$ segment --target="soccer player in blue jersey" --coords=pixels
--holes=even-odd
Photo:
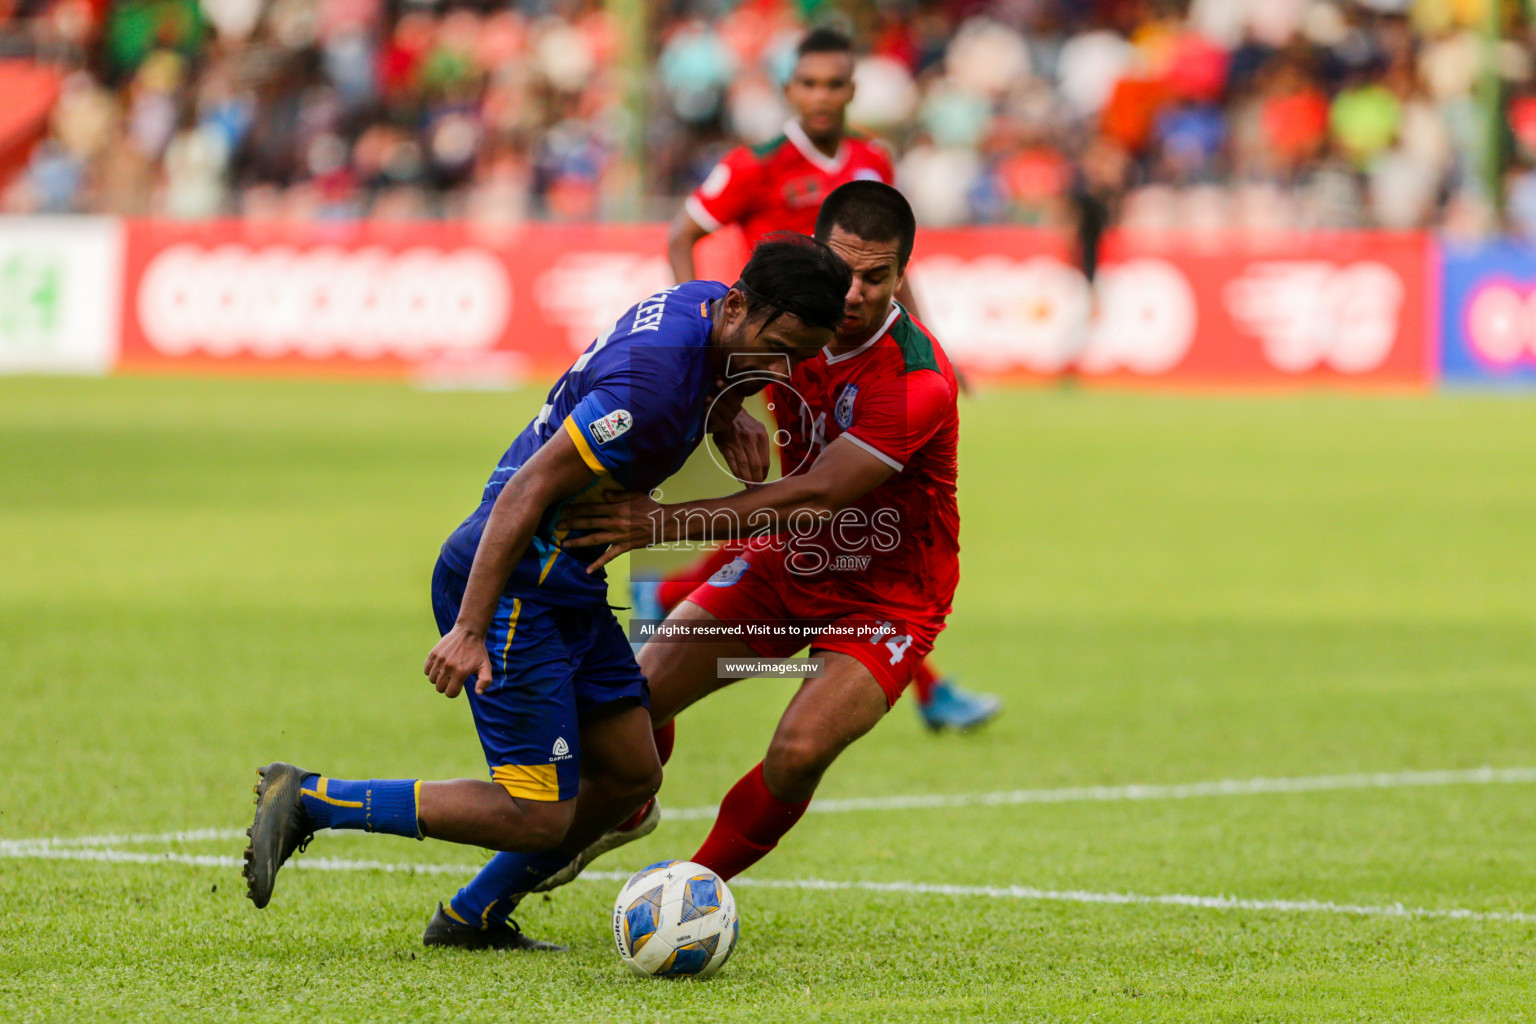
[[[639,810],[661,785],[661,766],[652,736],[648,688],[622,629],[608,608],[606,579],[586,571],[598,549],[564,550],[557,521],[566,502],[602,487],[648,492],[678,470],[708,430],[739,475],[763,479],[769,456],[765,437],[741,408],[741,399],[832,342],[851,277],[847,267],[829,248],[801,235],[783,235],[760,242],[735,286],[698,281],[675,286],[632,307],[558,381],[538,415],[512,443],[489,478],[480,504],[445,542],[431,582],[434,612],[442,637],[426,659],[425,672],[441,694],[467,693],[492,780],[342,780],[277,762],[261,769],[244,873],[251,898],[259,908],[269,903],[279,867],[323,828],[375,831],[419,839],[429,837],[502,851],[431,918],[425,944],[481,948],[559,949],[527,937],[506,917],[521,895],[598,837],[601,831],[574,827],[578,790],[586,819],[611,822]]]

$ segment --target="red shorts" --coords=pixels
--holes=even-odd
[[[916,668],[931,651],[945,624],[946,612],[906,610],[841,595],[809,578],[785,570],[783,549],[755,548],[739,554],[734,560],[691,592],[687,599],[725,623],[793,622],[822,630],[809,641],[810,649],[850,654],[868,668],[886,695],[888,706],[895,704]],[[803,630],[798,635],[741,637],[754,654],[766,658],[788,658],[807,646]]]

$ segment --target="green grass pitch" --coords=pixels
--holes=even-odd
[[[285,870],[266,912],[251,907],[236,868],[256,765],[278,757],[342,776],[484,776],[466,706],[433,693],[419,671],[434,638],[427,583],[438,543],[472,505],[494,460],[543,394],[430,394],[392,385],[262,381],[10,379],[0,386],[0,1021],[34,1021],[1519,1021],[1536,1019],[1536,782],[1417,784],[1404,772],[1536,767],[1536,403],[1509,397],[1208,397],[992,391],[965,402],[962,468],[964,583],[937,657],[967,685],[1004,695],[1006,714],[979,735],[928,737],[905,702],[828,775],[824,800],[957,794],[957,805],[813,814],[736,888],[744,920],[737,954],[713,982],[667,983],[631,978],[615,957],[607,920],[616,880],[582,881],[523,909],[525,929],[573,945],[560,957],[426,951],[418,944],[425,919],[484,855],[472,849],[372,836],[321,836],[301,860],[345,860],[351,870]],[[683,716],[662,802],[673,810],[708,807],[760,756],[790,684],[747,681]],[[1004,791],[1314,776],[1392,772],[1383,786],[1220,795],[986,803],[968,797]],[[709,822],[695,814],[598,866],[612,872],[692,851]],[[72,846],[35,841],[112,833],[150,837]],[[357,861],[424,866],[419,872],[358,869]],[[893,885],[814,889],[805,880]],[[164,832],[225,830],[171,842]]]

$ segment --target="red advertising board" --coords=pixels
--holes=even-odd
[[[188,368],[202,371],[396,375],[438,367],[499,366],[510,374],[557,374],[627,307],[671,282],[663,254],[664,229],[659,226],[561,226],[534,224],[490,235],[452,224],[372,224],[279,226],[226,222],[194,224],[130,221],[127,233],[121,367],[138,370]]]
[[[1244,236],[1220,239],[1112,236],[1106,241],[1103,265],[1094,287],[1065,258],[1064,240],[1028,231],[973,230],[921,233],[911,274],[923,314],[955,361],[974,373],[1037,377],[1072,373],[1086,380],[1192,386],[1422,386],[1432,380],[1427,298],[1431,291],[1427,238],[1421,235],[1356,233],[1260,239]]]
[[[557,373],[632,303],[669,283],[661,225],[530,225],[490,236],[453,224],[256,225],[228,222],[189,225],[134,221],[127,228],[121,364],[125,368],[397,375],[459,366],[495,368],[510,375]],[[920,232],[911,272],[922,314],[958,364],[973,374],[1032,379],[1071,373],[1088,381],[1185,386],[1418,386],[1430,383],[1428,239],[1424,236],[1358,233],[1270,238],[1110,237],[1095,288],[1071,265],[1064,236],[1030,229],[978,228]],[[700,273],[730,280],[745,254],[739,240],[719,236],[700,249]]]

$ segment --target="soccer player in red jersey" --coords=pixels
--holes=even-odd
[[[777,138],[757,147],[738,146],[727,154],[681,207],[669,228],[668,258],[677,281],[694,280],[694,246],[701,238],[729,224],[739,224],[749,246],[771,231],[789,230],[811,235],[821,203],[837,186],[855,180],[895,181],[890,155],[882,144],[846,130],[846,109],[854,95],[852,42],[831,28],[812,30],[797,47],[797,60],[783,93],[795,114]]]
[[[652,689],[652,717],[663,762],[672,750],[671,719],[691,704],[734,681],[718,675],[717,660],[789,656],[807,645],[805,634],[759,635],[746,627],[798,622],[811,624],[811,653],[825,662],[823,674],[806,679],[783,713],[764,759],[729,790],[709,837],[691,859],[730,879],[768,853],[803,814],[823,774],[846,747],[871,729],[895,702],[944,626],[958,578],[957,380],[941,345],[893,299],[912,249],[915,227],[910,207],[893,187],[857,181],[834,190],[820,212],[816,235],[851,266],[853,278],[836,344],[801,365],[771,396],[780,429],[790,431],[785,478],[723,498],[662,506],[638,493],[568,508],[562,524],[591,532],[579,544],[611,543],[595,566],[625,551],[667,541],[702,539],[724,526],[741,536],[763,521],[785,524],[776,542],[754,542],[668,616],[668,627],[693,631],[693,638],[646,643],[638,658]],[[574,877],[591,859],[654,826],[654,810],[647,819],[627,821],[550,880],[546,888]],[[725,623],[737,634],[719,640],[696,637]]]
[[[861,179],[893,184],[894,170],[888,150],[879,142],[848,131],[845,112],[854,95],[852,40],[829,27],[812,30],[797,47],[795,66],[783,92],[795,114],[778,138],[758,147],[739,146],[728,153],[684,203],[669,228],[668,259],[677,281],[695,279],[694,248],[699,239],[729,224],[738,224],[749,245],[772,231],[788,230],[812,234],[822,202],[837,186]],[[978,727],[997,715],[1002,704],[996,696],[969,692],[939,676],[926,662],[920,663],[912,676],[919,715],[930,729]],[[659,618],[672,609],[700,583],[731,562],[740,548],[730,545],[719,547],[660,581],[637,580],[633,588],[636,617]],[[904,276],[895,297],[909,311],[917,308]]]

